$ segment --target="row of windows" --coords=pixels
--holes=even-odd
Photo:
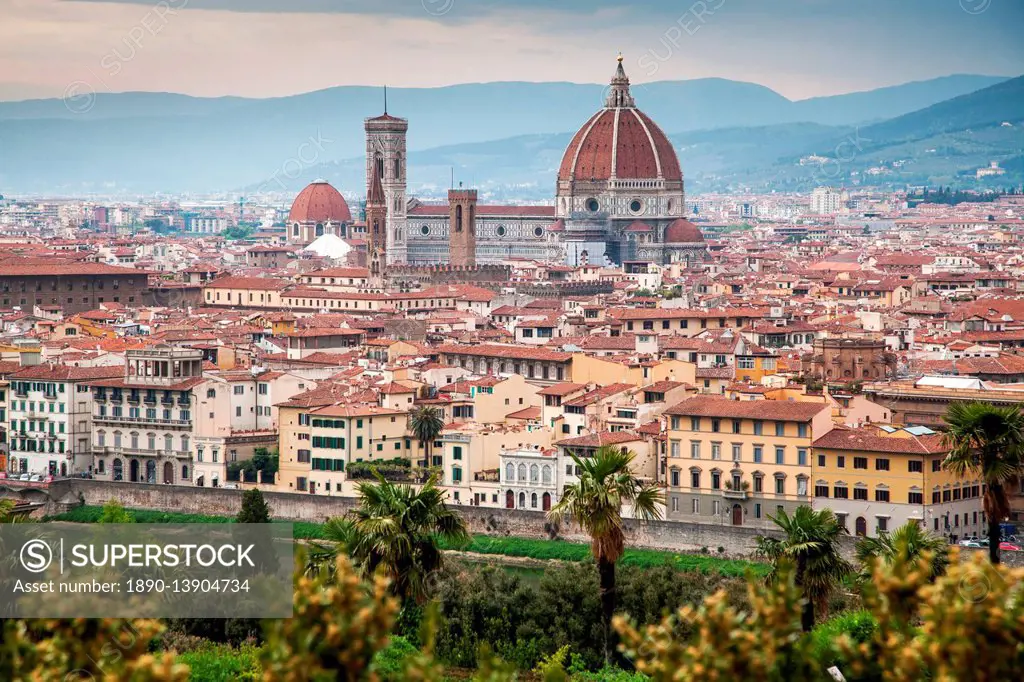
[[[843,484],[837,484],[832,487],[831,497],[837,499],[850,499],[850,488]],[[890,502],[890,492],[887,487],[879,486],[874,490],[874,502]],[[854,486],[853,491],[853,500],[869,501],[869,490],[867,486]],[[816,483],[814,491],[815,498],[830,498],[829,485],[822,483]],[[915,504],[921,504],[922,498],[920,491],[913,491],[908,494],[908,503]]]
[[[731,474],[728,481],[724,480],[722,471],[713,468],[710,473],[710,489],[717,490],[725,489],[738,491],[743,490],[744,482],[740,473]],[[774,477],[774,494],[786,495],[786,474],[776,473]],[[690,487],[697,489],[702,488],[702,470],[693,467],[690,471]],[[753,476],[753,493],[763,493],[765,475],[757,471]],[[797,496],[807,496],[808,477],[800,475],[796,477],[797,483]],[[670,482],[673,487],[679,487],[681,471],[673,468],[670,473]]]
[[[793,462],[787,462],[787,448],[783,446],[774,446],[774,464],[783,465]],[[738,462],[743,461],[743,443],[731,443],[731,461]],[[764,445],[757,444],[752,446],[752,463],[764,463]],[[702,441],[690,441],[690,459],[702,459]],[[805,467],[808,463],[808,448],[797,448],[797,465]],[[712,442],[710,455],[712,460],[722,460],[722,443]],[[671,440],[670,445],[670,456],[674,458],[680,457],[681,443],[677,440]]]
[[[723,421],[730,422],[731,433],[736,434],[744,433],[742,424],[745,420],[735,419],[725,420],[718,418],[712,418],[706,421],[700,417],[690,417],[690,431],[697,432],[701,431],[706,425],[712,433],[722,432]],[[787,422],[775,421],[773,426],[775,437],[787,437]],[[754,435],[764,435],[764,422],[760,420],[752,420],[752,431],[748,432]],[[798,423],[796,437],[807,438],[809,434],[809,425],[805,423]],[[683,419],[678,416],[671,416],[670,421],[670,429],[679,430]]]
[[[12,433],[17,432],[23,434],[31,432],[48,432],[52,435],[56,433],[65,433],[65,422],[53,422],[26,420],[17,421],[19,420],[12,419],[10,423]],[[47,423],[50,425],[47,430]]]
[[[3,298],[2,303],[5,307],[12,305],[12,299],[8,298]],[[91,304],[91,297],[82,297],[82,304]],[[28,304],[28,300],[22,296],[18,304],[24,306]],[[52,297],[49,303],[55,305],[60,303],[57,297]],[[43,299],[39,297],[35,298],[35,305],[43,305]],[[74,297],[67,297],[66,304],[74,304]],[[135,303],[135,296],[128,296],[128,303]],[[97,303],[102,303],[106,300],[101,296],[96,299]],[[120,297],[114,296],[112,302],[120,302]],[[74,335],[74,328],[68,328],[69,335]]]
[[[43,440],[34,440],[22,438],[17,439],[11,438],[11,449],[14,450],[28,452],[37,452],[41,453],[45,452],[54,453],[56,452],[65,453],[65,441]]]
[[[144,414],[141,408],[137,407],[128,407],[128,419],[139,419],[144,418],[148,420],[158,420],[158,414],[163,415],[159,418],[165,421],[173,421],[173,413],[171,409],[164,409],[159,414],[156,408],[146,408]],[[114,418],[119,418],[124,416],[122,405],[115,405],[110,408],[110,416]],[[107,406],[102,404],[97,406],[96,417],[101,418],[108,416]],[[179,421],[189,421],[191,418],[190,410],[178,410]]]
[[[852,468],[859,470],[865,470],[869,469],[869,457],[853,457]],[[875,471],[890,471],[890,460],[887,458],[875,458],[874,467]],[[923,470],[923,460],[909,460],[907,464],[909,472],[916,473],[921,473]],[[837,455],[835,464],[836,468],[846,468],[847,456],[843,455]],[[818,458],[818,467],[827,467],[827,456],[819,453]],[[933,467],[933,470],[938,470]]]
[[[135,449],[140,449],[140,434],[136,432],[130,432],[128,440],[128,447]],[[157,450],[158,435],[149,432],[146,436],[146,442],[148,450]],[[124,441],[122,431],[113,431],[112,436],[112,447],[123,447]],[[107,446],[107,432],[101,429],[96,432],[96,438],[97,446],[102,447]],[[173,450],[174,437],[170,434],[164,434],[162,441],[164,450],[169,451]],[[180,435],[180,452],[186,452],[190,451],[190,437],[186,435]]]
[[[344,471],[345,460],[341,459],[311,458],[311,469],[318,471]]]
[[[505,483],[511,483],[517,481],[524,483],[536,483],[539,481],[546,485],[551,484],[553,471],[551,466],[545,465],[542,467],[536,464],[531,464],[528,469],[526,464],[519,464],[518,468],[511,463],[507,463],[505,471]]]

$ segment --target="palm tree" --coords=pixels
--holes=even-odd
[[[1003,407],[979,402],[954,402],[949,407],[944,418],[948,428],[943,441],[950,450],[942,466],[959,478],[981,478],[985,485],[983,507],[988,525],[989,551],[990,561],[994,564],[999,563],[1000,522],[1010,514],[1007,484],[1020,475],[1024,461],[1024,416],[1016,405]]]
[[[371,574],[380,569],[391,581],[392,590],[404,601],[426,599],[429,577],[442,568],[443,560],[438,544],[439,539],[451,544],[462,544],[469,541],[469,534],[463,518],[448,508],[444,501],[446,492],[437,487],[437,477],[432,475],[418,491],[408,484],[395,485],[377,474],[378,483],[360,483],[357,487],[360,498],[359,506],[351,512],[352,534],[349,553],[365,574]]]
[[[590,535],[592,553],[597,563],[599,573],[605,662],[611,665],[613,648],[611,622],[615,607],[615,565],[624,552],[625,539],[623,529],[622,504],[632,505],[634,516],[645,521],[661,518],[664,501],[659,488],[655,485],[642,482],[633,475],[630,466],[636,454],[602,445],[590,458],[571,457],[580,471],[578,482],[565,487],[560,500],[548,513],[549,520],[559,523],[568,516]]]
[[[858,540],[855,550],[856,558],[861,567],[860,577],[864,580],[871,580],[870,566],[873,560],[880,560],[890,566],[898,560],[902,561],[916,562],[926,553],[931,554],[931,576],[933,580],[944,573],[949,563],[948,544],[945,539],[932,534],[925,530],[916,521],[908,521],[891,533],[881,532],[877,538],[865,537]]]
[[[782,538],[759,536],[757,542],[756,553],[770,561],[772,567],[767,579],[770,583],[777,578],[780,566],[784,562],[795,563],[795,583],[803,592],[805,598],[801,620],[804,631],[809,631],[814,628],[816,610],[822,617],[827,617],[828,599],[838,582],[851,571],[851,565],[840,555],[839,538],[846,533],[837,521],[832,511],[827,509],[815,512],[810,506],[799,506],[790,517],[783,509],[774,517],[769,516],[783,534]]]
[[[353,521],[345,517],[334,517],[327,520],[323,527],[321,539],[309,541],[306,559],[306,575],[315,576],[322,572],[328,575],[333,575],[336,565],[336,560],[339,554],[348,554],[350,550],[355,544],[357,535]]]
[[[409,415],[409,428],[422,445],[427,466],[430,465],[431,446],[444,427],[443,412],[439,409],[431,406],[423,405],[412,410]]]

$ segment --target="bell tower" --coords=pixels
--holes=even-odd
[[[476,264],[475,257],[476,246],[475,223],[477,200],[477,190],[460,188],[449,190],[448,197],[450,212],[449,234],[450,252],[450,264],[460,266],[472,266]]]
[[[407,262],[407,224],[406,205],[407,199],[406,150],[408,120],[388,115],[386,101],[383,115],[365,119],[364,126],[366,141],[366,178],[367,196],[369,197],[374,175],[379,180],[386,210],[383,247],[386,260],[383,264]],[[368,223],[368,229],[372,229],[372,225]]]
[[[365,213],[366,219],[366,230],[367,266],[369,270],[371,287],[382,289],[385,285],[387,262],[387,229],[388,205],[379,176],[375,172],[371,177],[366,203]]]

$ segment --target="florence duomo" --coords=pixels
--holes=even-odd
[[[426,203],[407,194],[407,137],[410,121],[387,113],[364,120],[366,144],[367,263],[371,270],[381,265],[492,264],[514,258],[575,265],[640,261],[660,265],[678,262],[689,266],[703,263],[707,250],[701,230],[687,219],[683,173],[673,145],[659,126],[637,106],[619,54],[603,107],[587,120],[572,137],[559,165],[553,205],[478,205],[476,190],[453,188],[447,204]],[[328,232],[344,237],[354,222],[342,194],[319,179],[299,193],[289,219],[289,242],[303,245]],[[464,238],[471,235],[473,243],[469,254]]]

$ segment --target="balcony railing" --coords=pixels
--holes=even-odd
[[[146,424],[187,427],[191,425],[191,421],[187,420],[181,420],[141,417],[132,417],[104,415],[93,415],[94,422],[102,422],[116,424]]]
[[[94,455],[117,456],[163,457],[172,457],[190,459],[192,455],[187,451],[164,450],[160,449],[153,450],[145,448],[137,448],[114,446],[102,446],[94,445],[91,450]]]
[[[739,500],[744,501],[750,498],[750,492],[747,490],[731,490],[727,488],[722,490],[722,496],[727,499]]]

